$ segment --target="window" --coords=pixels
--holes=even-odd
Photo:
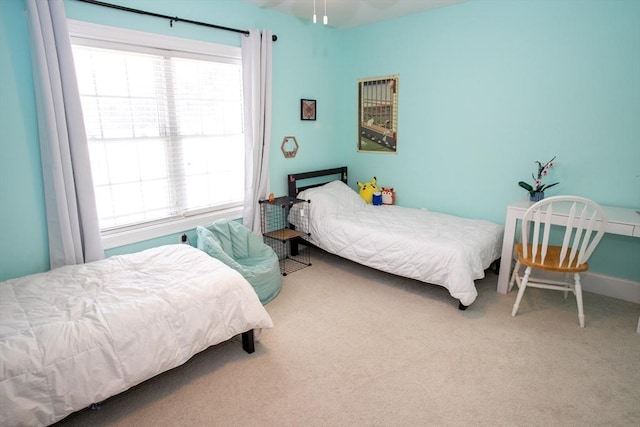
[[[193,217],[200,224],[222,212],[236,218],[244,200],[244,157],[242,73],[239,49],[136,32],[70,21],[73,51],[89,149],[100,227],[106,241],[111,236],[119,236],[116,242],[108,247],[181,231],[194,227]]]

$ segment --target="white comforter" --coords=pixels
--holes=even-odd
[[[357,193],[340,181],[334,181],[323,186],[306,190],[297,195],[301,199],[310,200],[311,204],[303,203],[294,206],[295,210],[308,205],[309,213],[294,212],[290,217],[294,224],[310,233],[309,241],[326,251],[379,270],[443,286],[449,290],[451,296],[467,306],[474,302],[477,296],[474,280],[484,278],[484,271],[492,262],[500,257],[503,227],[489,221],[468,219],[424,210],[391,205],[374,206],[366,204]],[[309,217],[308,226],[297,219]]]
[[[269,328],[273,323],[249,283],[238,273],[199,250],[187,245],[168,245],[128,255],[118,256],[87,264],[65,267],[0,283],[0,426],[53,424],[69,414],[121,392],[157,374],[182,364],[195,354],[208,347],[255,328]]]

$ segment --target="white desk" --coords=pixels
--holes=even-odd
[[[525,212],[533,203],[526,199],[508,205],[503,239],[502,254],[499,273],[497,292],[505,294],[507,293],[513,254],[513,250],[517,221],[523,217]],[[635,209],[631,209],[607,206],[602,206],[606,212],[608,218],[607,233],[636,237],[640,238],[640,216]],[[552,223],[559,225],[566,224],[567,215],[560,213],[554,213],[552,216]],[[640,332],[640,323],[638,326],[638,332]]]

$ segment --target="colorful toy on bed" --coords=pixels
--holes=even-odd
[[[382,197],[382,204],[387,205],[393,205],[395,202],[395,192],[393,188],[390,188],[382,187],[381,191]]]
[[[371,181],[366,183],[357,182],[360,189],[359,194],[366,203],[371,204],[373,198],[373,194],[380,191],[376,185],[376,176]]]
[[[383,205],[382,204],[382,196],[380,191],[376,191],[378,192],[374,192],[372,196],[372,205],[377,206]]]

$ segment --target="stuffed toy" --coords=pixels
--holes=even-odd
[[[371,181],[366,183],[357,182],[360,189],[359,194],[366,203],[371,204],[372,202],[373,194],[380,191],[376,185],[376,176]]]
[[[395,202],[395,192],[393,188],[388,188],[382,187],[381,191],[382,197],[382,204],[389,205],[393,205]]]

